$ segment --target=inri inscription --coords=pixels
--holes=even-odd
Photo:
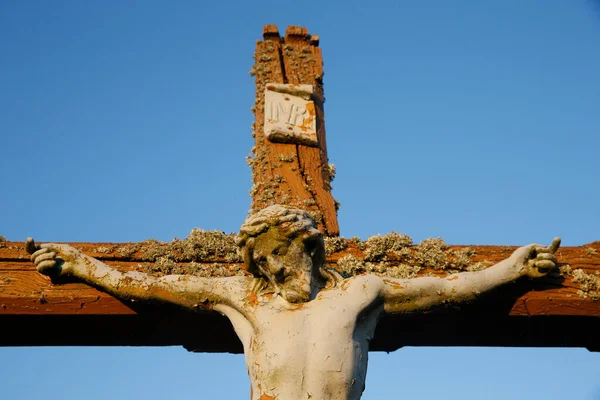
[[[317,146],[318,142],[316,132],[316,116],[315,105],[313,99],[313,87],[309,85],[277,84],[267,84],[265,91],[265,118],[264,129],[265,135],[271,142],[302,144],[312,146]]]

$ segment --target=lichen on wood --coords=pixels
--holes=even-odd
[[[433,270],[448,274],[464,271],[475,271],[484,269],[494,263],[487,261],[472,261],[476,251],[468,247],[453,251],[441,238],[424,239],[419,245],[413,245],[410,236],[400,233],[392,232],[385,235],[374,235],[363,241],[358,238],[324,237],[327,258],[345,252],[342,257],[328,262],[328,266],[337,270],[347,277],[368,273],[399,278],[410,278]],[[248,274],[241,265],[241,259],[234,239],[236,234],[229,234],[219,231],[208,231],[196,228],[184,239],[175,238],[170,242],[163,242],[151,239],[142,242],[96,247],[94,251],[102,254],[115,253],[127,259],[141,260],[140,269],[153,275],[184,274],[208,277],[232,276]]]
[[[237,264],[230,265],[219,263],[199,263],[195,262],[185,263],[178,263],[167,257],[160,257],[153,263],[142,263],[143,271],[154,276],[177,275],[192,275],[202,277],[219,277],[242,276],[249,275],[246,271]]]
[[[408,278],[431,275],[441,277],[464,271],[477,271],[485,269],[497,262],[498,256],[505,258],[516,248],[509,246],[500,246],[489,252],[480,246],[470,247],[449,246],[440,238],[428,238],[417,244],[413,244],[409,236],[395,232],[384,235],[376,235],[363,240],[357,237],[348,238],[338,237],[324,237],[327,260],[327,266],[337,270],[346,277],[368,273],[399,278]],[[103,244],[80,249],[96,254],[101,259],[117,261],[121,260],[131,263],[137,262],[137,270],[160,276],[171,274],[193,275],[207,277],[219,277],[241,275],[248,275],[243,266],[234,241],[235,234],[229,234],[219,231],[207,231],[195,228],[188,237],[167,242],[162,242],[152,239],[137,243]],[[600,290],[596,288],[596,275],[588,274],[579,276],[574,283],[579,285],[580,296],[591,299],[598,298]],[[600,248],[596,242],[579,248],[578,253],[582,260],[592,259],[598,256],[587,250]],[[574,278],[572,272],[573,268],[565,263],[560,266],[560,274],[568,276],[570,282]],[[11,243],[0,242],[0,247],[12,248]],[[479,249],[485,253],[481,256],[476,249]]]
[[[399,252],[412,244],[412,238],[404,234],[394,232],[388,233],[390,234],[372,236],[368,238],[365,244],[366,245],[365,258],[368,261],[375,261],[384,260],[388,253],[394,253],[399,254]]]
[[[195,227],[186,238],[182,239],[175,238],[170,242],[161,242],[154,240],[148,240],[142,243],[142,254],[143,258],[151,260],[156,260],[161,257],[180,262],[188,261],[197,262],[208,262],[223,259],[228,262],[237,262],[241,261],[237,253],[237,247],[234,241],[234,234],[227,234],[221,231],[203,230]]]
[[[600,300],[600,271],[596,271],[596,273],[592,274],[587,273],[581,269],[572,269],[573,282],[579,284],[580,288],[578,292],[579,297],[584,298],[590,298],[596,301]]]
[[[402,279],[409,279],[417,276],[421,269],[420,266],[404,264],[394,265],[385,261],[381,262],[368,262],[363,259],[350,254],[344,256],[337,261],[337,268],[344,277],[348,277],[356,275],[367,274],[373,273],[380,276],[384,276]]]
[[[445,269],[450,265],[448,255],[448,247],[441,238],[429,238],[422,241],[416,248],[415,257],[416,262],[423,267],[439,270],[440,269]]]
[[[427,271],[439,271],[446,275],[464,271],[480,271],[494,264],[488,260],[472,261],[476,254],[475,250],[469,247],[456,250],[452,249],[440,238],[431,238],[423,240],[419,245],[413,245],[410,236],[395,232],[387,234],[371,236],[366,241],[362,241],[357,237],[346,239],[340,238],[326,240],[326,247],[328,256],[342,250],[342,242],[346,247],[350,245],[357,250],[338,259],[335,267],[343,274],[347,276],[366,273],[374,273],[380,275],[409,279]]]
[[[329,256],[340,251],[345,250],[348,246],[348,240],[344,238],[340,237],[324,237],[326,255]]]

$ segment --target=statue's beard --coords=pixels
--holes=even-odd
[[[295,303],[308,302],[310,299],[310,294],[311,296],[310,290],[307,290],[300,287],[293,286],[284,288],[281,289],[281,294],[287,301],[291,303]]]

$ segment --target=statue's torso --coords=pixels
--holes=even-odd
[[[380,282],[376,277],[360,276],[345,281],[338,287],[320,292],[316,299],[309,302],[292,305],[279,297],[265,298],[254,308],[252,329],[236,329],[244,343],[247,368],[252,385],[252,399],[264,400],[274,398],[278,400],[321,399],[343,400],[360,398],[365,383],[369,343],[382,308],[377,300]],[[237,320],[231,319],[235,326]]]

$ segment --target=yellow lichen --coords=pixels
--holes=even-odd
[[[348,244],[346,239],[341,237],[324,237],[326,255],[329,256],[335,253],[343,250],[347,248]]]
[[[578,295],[583,298],[590,298],[593,300],[600,300],[600,271],[596,271],[596,274],[589,274],[581,269],[576,269],[572,271],[573,281],[575,283],[580,283],[580,290],[578,291]]]
[[[117,246],[113,245],[111,246],[100,246],[96,248],[95,247],[95,252],[107,254],[109,253],[113,253],[116,250]]]
[[[344,256],[337,261],[338,270],[345,276],[350,276],[358,274],[364,272],[366,265],[365,261],[354,256],[350,254]]]
[[[138,243],[124,243],[126,244],[119,245],[119,246],[116,251],[121,256],[127,258],[131,258],[134,254],[140,250],[140,244]]]
[[[326,256],[346,250],[350,245],[352,253],[341,257],[334,266],[346,277],[360,274],[369,273],[402,279],[408,279],[427,272],[423,269],[444,270],[449,273],[464,271],[478,271],[486,268],[493,263],[487,261],[471,262],[475,252],[470,248],[451,250],[442,239],[427,239],[415,246],[411,246],[412,240],[409,236],[393,232],[386,235],[376,235],[362,242],[357,236],[350,239],[338,237],[324,237]],[[229,276],[246,273],[239,267],[231,267],[232,263],[241,262],[234,239],[235,234],[226,234],[220,231],[207,231],[200,229],[193,229],[189,236],[183,239],[174,239],[170,242],[160,242],[156,240],[147,240],[141,243],[129,243],[116,246],[116,250],[108,247],[95,249],[99,252],[110,252],[114,250],[122,256],[131,258],[135,255],[137,259],[144,261],[143,268],[150,273],[159,275],[174,274],[187,274],[212,277]],[[309,212],[318,221],[322,221],[322,214],[318,212]],[[364,253],[357,253],[356,248]]]
[[[414,257],[416,262],[421,266],[426,268],[441,269],[445,269],[448,265],[448,256],[445,251],[449,248],[441,238],[430,238],[424,240],[416,247]]]
[[[418,266],[403,264],[399,264],[401,265],[391,267],[386,270],[385,273],[388,276],[399,279],[410,279],[416,277],[422,268]]]
[[[144,263],[142,267],[144,271],[155,276],[174,275],[191,275],[210,278],[239,276],[250,275],[242,268],[236,264],[229,266],[217,263],[206,264],[193,262],[184,264],[177,263],[166,257],[161,257],[153,263]]]
[[[240,261],[237,251],[237,247],[234,240],[235,234],[226,234],[221,231],[213,231],[194,228],[184,240],[174,239],[171,243],[172,251],[181,253],[181,261],[210,261],[216,258],[224,258],[229,262],[235,262]]]
[[[363,250],[367,247],[366,246],[364,242],[357,236],[354,236],[350,238],[350,242],[354,244],[358,249]]]
[[[493,263],[489,261],[481,261],[468,265],[465,269],[465,270],[470,272],[479,271],[483,270],[492,265],[493,265]]]
[[[334,164],[328,164],[325,168],[325,172],[327,176],[329,182],[331,182],[335,179],[336,173],[336,168]]]
[[[568,264],[564,264],[559,267],[560,274],[564,276],[571,276],[573,271],[572,267]]]
[[[366,242],[365,260],[370,261],[374,261],[385,260],[388,253],[393,253],[398,252],[412,244],[412,239],[407,235],[395,232],[384,235],[378,235],[369,237]]]
[[[278,154],[278,157],[279,161],[283,162],[290,163],[295,161],[296,155],[294,154],[288,156],[284,154]]]
[[[475,254],[475,252],[471,247],[467,247],[452,253],[454,258],[451,263],[451,267],[455,269],[461,270],[465,270],[470,267],[474,268],[472,264],[472,258]]]

